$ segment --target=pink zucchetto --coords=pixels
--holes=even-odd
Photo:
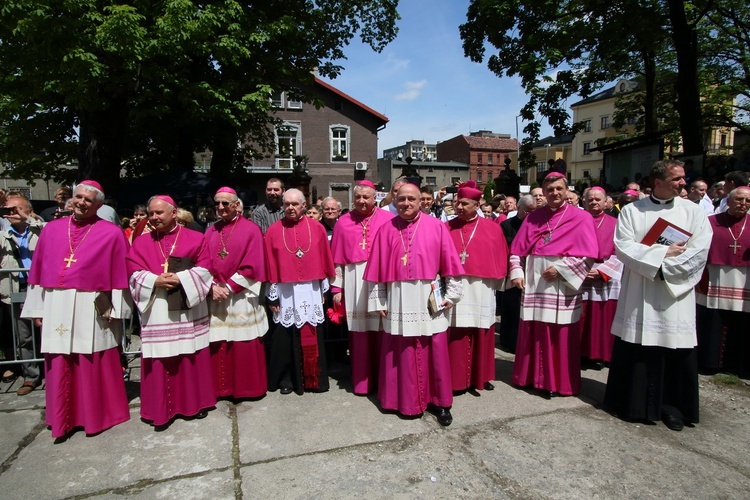
[[[460,184],[457,191],[457,195],[459,199],[465,198],[467,199],[471,199],[478,202],[480,201],[482,195],[482,191],[478,189],[475,181],[470,180],[466,182],[461,184]]]
[[[639,193],[634,190],[627,190],[623,192],[623,194],[630,195],[637,197],[639,197]]]
[[[237,196],[237,192],[233,189],[229,187],[224,186],[224,187],[219,188],[216,193],[216,194],[223,193],[227,193]]]
[[[102,188],[101,184],[96,181],[92,180],[84,180],[80,182],[77,184],[82,185],[86,185],[94,188],[102,192],[103,192],[103,188]]]
[[[377,190],[377,189],[373,182],[369,180],[361,180],[356,183],[357,186],[363,186],[371,188],[375,190]]]
[[[545,176],[545,180],[549,180],[559,178],[563,178],[567,177],[563,173],[554,171],[549,173]]]
[[[164,201],[169,204],[176,208],[178,206],[177,205],[172,197],[168,195],[156,195],[152,198],[158,199]]]

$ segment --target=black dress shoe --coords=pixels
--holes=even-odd
[[[593,363],[592,368],[597,371],[601,371],[605,366],[603,361],[597,361]]]
[[[662,415],[662,420],[666,427],[674,431],[679,431],[683,430],[684,426],[683,419],[677,416],[670,414],[666,413]]]
[[[442,407],[438,407],[436,413],[436,417],[441,426],[448,426],[452,424],[453,419],[449,409]]]
[[[291,394],[293,391],[294,390],[290,387],[285,386],[280,388],[280,394],[285,395]]]
[[[495,389],[495,386],[490,382],[485,382],[484,385],[484,390],[491,391]]]
[[[199,411],[195,416],[196,419],[203,419],[207,417],[208,413],[208,411],[204,409],[204,410]]]

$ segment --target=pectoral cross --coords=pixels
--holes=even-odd
[[[460,254],[459,254],[461,261],[462,264],[465,264],[467,257],[469,257],[469,255],[465,250]]]
[[[229,252],[226,251],[226,248],[222,248],[222,250],[218,252],[218,255],[223,261],[228,254],[229,256]]]
[[[78,261],[76,260],[78,259],[74,259],[74,254],[75,253],[71,252],[70,256],[66,258],[62,259],[66,262],[67,262],[66,268],[72,267],[71,266],[71,264]]]
[[[737,255],[737,249],[743,247],[736,242],[738,241],[733,241],[735,242],[731,245],[729,245],[729,248],[733,248],[733,254]]]
[[[544,237],[544,243],[547,244],[550,242],[552,235],[551,233]]]
[[[359,245],[363,251],[366,249],[367,243],[365,239],[363,237],[363,239],[359,244]]]
[[[406,266],[408,258],[408,255],[406,253],[402,256],[401,261],[402,261],[404,266]]]
[[[168,260],[164,260],[166,261],[160,266],[163,268],[163,272],[165,275],[168,271],[169,265]]]

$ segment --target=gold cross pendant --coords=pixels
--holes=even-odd
[[[74,253],[71,252],[70,256],[66,258],[62,259],[66,262],[67,262],[66,268],[72,267],[71,266],[71,264],[77,262],[77,259],[74,259]]]
[[[408,256],[406,253],[402,256],[401,261],[402,261],[404,266],[408,265],[407,264]]]
[[[222,250],[218,252],[218,256],[223,260],[225,259],[225,257],[230,253],[226,251],[226,248],[222,248]]]
[[[165,274],[168,272],[169,266],[168,260],[161,264],[161,266],[163,269],[163,273]]]

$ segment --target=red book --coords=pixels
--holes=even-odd
[[[685,243],[693,234],[671,223],[660,217],[654,224],[644,237],[640,244],[650,246],[655,243],[668,246],[677,243]]]

